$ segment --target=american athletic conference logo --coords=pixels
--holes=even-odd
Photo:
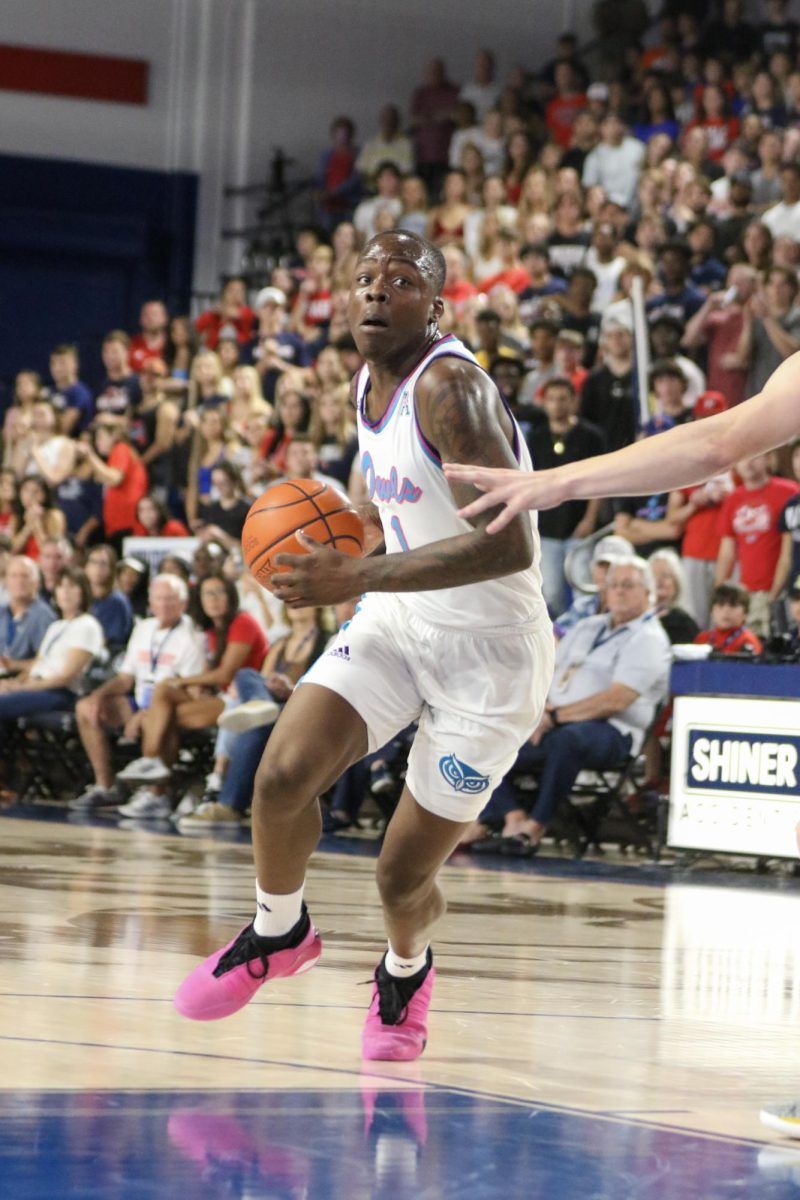
[[[484,791],[489,787],[490,781],[488,777],[480,774],[467,764],[458,759],[454,753],[443,757],[439,760],[439,769],[444,779],[456,792],[465,792],[471,794],[478,794]]]

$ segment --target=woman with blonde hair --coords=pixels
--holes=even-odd
[[[521,319],[519,311],[519,304],[517,295],[509,285],[500,283],[492,287],[487,297],[490,308],[494,309],[499,315],[501,319],[501,333],[506,345],[511,338],[522,353],[530,348],[530,333],[528,328]]]
[[[228,424],[225,409],[221,406],[201,408],[194,428],[189,462],[188,479],[185,501],[185,509],[190,527],[194,528],[200,516],[200,504],[212,500],[212,473],[215,466],[231,458],[235,453],[239,444]]]
[[[552,182],[546,171],[537,165],[531,168],[526,174],[522,182],[518,206],[518,227],[521,232],[528,218],[536,213],[551,214],[555,203],[555,194]]]
[[[433,208],[429,213],[426,237],[440,247],[455,242],[460,245],[463,243],[464,229],[464,221],[471,208],[468,200],[466,175],[462,169],[448,171],[444,181],[441,203]]]
[[[335,387],[324,390],[313,407],[309,428],[309,434],[317,452],[320,470],[338,480],[346,487],[357,448],[357,432],[349,399],[350,388],[348,383],[342,383]]]
[[[196,354],[192,363],[189,376],[188,408],[193,409],[208,407],[216,407],[227,402],[230,397],[231,389],[225,380],[222,363],[215,350],[203,349]]]
[[[269,418],[273,412],[272,407],[263,397],[261,378],[255,367],[248,365],[240,365],[235,368],[233,374],[233,394],[228,407],[228,419],[230,427],[238,438],[242,439],[247,421],[253,414],[262,414]]]
[[[334,231],[331,239],[334,256],[333,260],[332,283],[334,291],[338,290],[349,289],[362,241],[360,233],[350,221],[344,221],[339,224]]]

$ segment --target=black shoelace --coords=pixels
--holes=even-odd
[[[378,990],[380,1019],[384,1025],[400,1025],[406,1020],[408,1013],[408,1004],[415,993],[424,981],[429,971],[432,959],[429,954],[428,961],[421,971],[406,980],[388,974],[383,959],[375,972],[375,980]]]
[[[280,937],[264,938],[257,935],[252,924],[245,928],[231,947],[219,960],[213,972],[214,977],[218,978],[235,967],[245,965],[250,976],[255,979],[263,979],[268,975],[270,954],[295,946],[306,936],[310,923],[307,911],[304,904],[300,920],[288,933]]]

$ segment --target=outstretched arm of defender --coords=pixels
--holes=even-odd
[[[682,426],[607,455],[587,459],[579,463],[533,474],[510,470],[495,470],[446,462],[444,468],[451,485],[469,483],[484,493],[480,498],[460,511],[468,520],[501,504],[504,510],[486,527],[489,534],[500,532],[524,509],[548,509],[568,500],[650,494],[696,484],[732,466],[737,460],[779,447],[800,433],[800,353],[792,355],[773,373],[761,393],[737,407],[719,415]]]

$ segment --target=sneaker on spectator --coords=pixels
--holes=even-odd
[[[132,761],[117,774],[117,779],[125,781],[149,783],[158,783],[163,782],[170,778],[171,771],[163,762],[160,757],[141,757]]]
[[[236,733],[242,733],[258,727],[273,724],[277,719],[280,713],[280,707],[275,701],[268,699],[255,699],[244,703],[234,708],[225,710],[219,717],[217,721],[218,726],[224,730]]]
[[[194,812],[202,801],[193,792],[187,792],[182,798],[172,814],[172,818],[175,822],[182,817],[187,816]]]
[[[93,784],[81,794],[68,802],[69,810],[86,812],[105,807],[116,807],[120,801],[115,789],[106,789]]]
[[[211,793],[220,793],[223,781],[221,776],[217,771],[213,771],[206,776],[204,789],[206,796]]]
[[[169,798],[165,795],[157,793],[145,786],[136,791],[129,802],[119,807],[118,812],[120,816],[138,818],[162,818],[171,816],[172,807]]]
[[[388,768],[385,763],[376,764],[375,769],[371,771],[369,788],[371,793],[374,795],[386,794],[393,789],[395,785],[395,781]]]
[[[241,816],[228,805],[219,803],[216,799],[206,799],[191,813],[180,818],[177,823],[180,829],[232,828],[238,828],[241,824]]]

